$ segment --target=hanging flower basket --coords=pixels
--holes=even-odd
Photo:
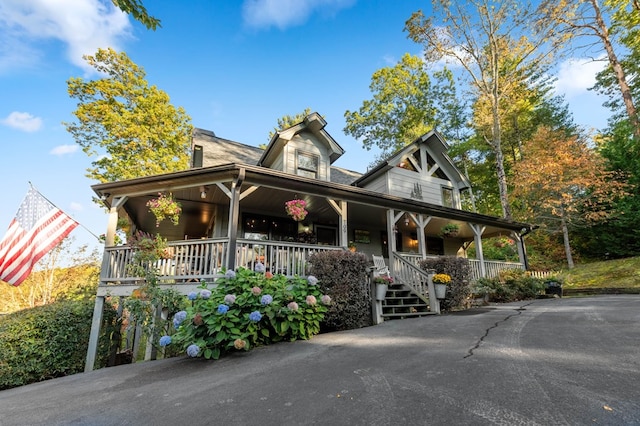
[[[293,221],[301,221],[305,219],[308,213],[306,209],[306,201],[299,199],[295,199],[285,202],[285,209],[287,214],[292,217]]]
[[[178,225],[179,223],[180,215],[182,211],[180,203],[176,201],[170,192],[168,196],[161,193],[159,193],[157,198],[152,199],[147,202],[146,205],[154,215],[156,218],[156,227],[158,227],[163,220],[167,218],[171,220],[174,225]]]

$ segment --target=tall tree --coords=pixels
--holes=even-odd
[[[460,105],[455,100],[455,87],[451,73],[447,70],[434,73],[433,79],[437,84],[433,84],[423,60],[417,56],[405,54],[395,66],[382,68],[374,73],[371,80],[370,89],[373,94],[373,99],[364,101],[361,107],[356,111],[346,111],[344,115],[346,120],[345,133],[363,141],[363,146],[369,150],[375,146],[381,149],[383,157],[396,151],[428,131],[442,124],[444,130],[447,118],[457,120],[457,125],[465,121],[462,117],[463,111],[456,110],[455,114],[447,115],[443,111],[450,111],[452,106]]]
[[[640,124],[633,95],[629,86],[628,78],[620,58],[619,50],[616,46],[614,38],[617,30],[623,43],[630,45],[637,45],[638,27],[640,20],[640,4],[635,0],[605,0],[602,7],[597,0],[546,0],[541,3],[539,10],[540,16],[537,22],[547,22],[552,21],[558,23],[558,29],[571,38],[589,39],[595,37],[601,45],[606,55],[609,66],[615,77],[620,94],[637,143],[640,143]],[[589,48],[592,55],[594,45],[590,43]],[[609,22],[613,16],[614,22]]]
[[[78,100],[77,109],[73,112],[78,122],[64,123],[67,129],[89,157],[97,157],[88,170],[88,177],[104,182],[140,177],[180,170],[188,168],[191,135],[192,129],[190,118],[181,107],[175,109],[166,93],[155,86],[149,86],[143,69],[131,61],[125,53],[118,53],[111,49],[99,49],[95,56],[84,56],[85,60],[106,77],[95,80],[86,81],[81,78],[72,78],[67,81],[69,95]]]
[[[154,30],[158,27],[161,27],[160,20],[150,15],[149,14],[144,6],[142,1],[138,0],[112,0],[113,4],[124,12],[133,16],[137,20],[149,29]]]
[[[415,12],[406,23],[405,29],[412,40],[423,45],[426,60],[432,64],[443,59],[457,62],[463,69],[476,98],[486,103],[489,120],[487,132],[483,137],[492,150],[496,164],[496,171],[503,216],[508,219],[512,219],[502,147],[502,129],[504,125],[500,118],[508,104],[507,99],[520,85],[521,81],[531,76],[534,71],[543,72],[560,40],[554,37],[553,29],[541,23],[533,30],[531,23],[533,7],[527,2],[512,0],[495,1],[485,0],[470,0],[455,2],[447,0],[433,0],[433,14],[441,19],[437,24],[432,16],[428,18],[420,11]]]
[[[528,220],[544,219],[550,228],[557,229],[562,233],[567,261],[569,268],[574,266],[569,235],[570,226],[582,223],[595,223],[607,217],[610,212],[608,208],[611,200],[624,194],[625,186],[616,178],[614,173],[607,171],[602,158],[583,141],[575,136],[568,137],[565,131],[553,131],[548,128],[541,127],[531,139],[525,143],[526,156],[519,162],[513,178],[513,195],[522,202],[522,208]]]
[[[301,112],[292,116],[293,115],[285,115],[277,119],[277,124],[271,132],[270,130],[268,138],[270,142],[275,133],[281,130],[286,129],[294,125],[302,122],[306,116],[308,116],[313,111],[308,107]]]

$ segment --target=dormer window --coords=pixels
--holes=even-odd
[[[296,160],[297,158],[296,173],[297,175],[317,179],[318,177],[318,172],[319,158],[317,155],[301,151],[297,151]]]

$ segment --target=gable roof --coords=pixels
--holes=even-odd
[[[465,175],[459,171],[447,153],[449,146],[441,135],[435,130],[431,130],[418,138],[410,144],[402,148],[354,181],[352,184],[356,186],[362,186],[394,167],[399,160],[405,155],[413,152],[423,143],[428,145],[436,159],[437,164],[446,168],[447,174],[455,176],[456,181],[460,184],[459,189],[465,189],[472,186]]]
[[[265,154],[265,150],[261,148],[222,138],[216,136],[214,132],[194,127],[193,134],[192,145],[203,145],[203,167],[209,167],[230,164],[245,164],[253,166],[259,165],[259,163]],[[330,181],[336,183],[347,185],[351,184],[362,175],[362,173],[334,166],[331,166]]]
[[[194,128],[192,143],[195,145],[203,145],[215,149],[203,149],[203,166],[207,167],[233,163],[256,165],[263,154],[264,150],[260,148],[218,137],[211,131],[198,128]]]
[[[313,112],[305,117],[302,122],[296,124],[286,129],[276,132],[271,139],[269,144],[257,164],[261,167],[263,164],[271,162],[271,156],[278,152],[280,148],[292,139],[296,135],[305,130],[309,131],[317,137],[319,141],[324,142],[328,149],[330,163],[336,161],[345,151],[324,128],[327,123],[317,112]]]

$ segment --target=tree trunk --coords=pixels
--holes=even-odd
[[[601,14],[601,10],[598,4],[597,0],[589,0],[595,12],[595,19],[600,31],[600,38],[601,38],[608,57],[608,60],[615,74],[622,96],[626,111],[633,129],[634,139],[640,143],[640,123],[638,119],[637,112],[633,100],[631,90],[626,80],[625,73],[616,55],[611,42],[608,29]]]
[[[563,236],[565,251],[569,270],[570,269],[574,268],[574,264],[571,252],[568,229],[564,212],[564,208],[561,211],[561,225]]]

